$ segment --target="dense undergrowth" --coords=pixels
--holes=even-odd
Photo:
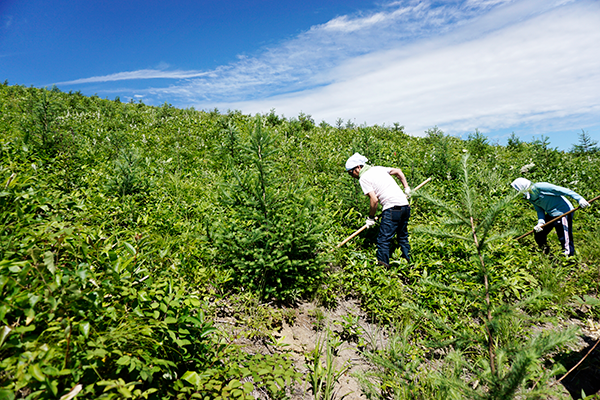
[[[531,236],[517,242],[511,237],[532,228],[537,219],[531,207],[513,194],[508,183],[519,176],[569,187],[589,199],[600,194],[600,153],[583,131],[571,152],[556,151],[544,136],[529,143],[512,136],[506,146],[492,144],[478,130],[463,141],[433,128],[423,137],[411,137],[397,124],[393,127],[315,124],[309,115],[287,118],[271,113],[262,116],[177,109],[167,104],[156,107],[5,84],[0,87],[0,398],[176,398],[286,398],[300,377],[284,350],[266,354],[248,352],[215,326],[215,317],[226,311],[243,323],[250,307],[256,315],[245,320],[246,335],[263,340],[286,318],[285,308],[303,300],[314,300],[328,308],[349,297],[357,299],[370,319],[392,333],[386,347],[362,346],[373,368],[361,377],[368,398],[541,398],[559,393],[551,381],[566,369],[552,357],[578,335],[559,323],[570,319],[598,323],[600,312],[597,299],[600,280],[600,207],[596,204],[575,216],[576,257],[562,258],[552,235],[553,257],[537,253]],[[413,264],[409,266],[397,256],[389,271],[375,263],[375,230],[368,231],[334,252],[335,245],[362,225],[369,207],[357,184],[343,170],[344,161],[357,150],[376,164],[403,168],[411,187],[432,176],[433,180],[413,199],[410,226]],[[554,325],[540,332],[536,327]]]

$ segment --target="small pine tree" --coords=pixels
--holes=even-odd
[[[27,110],[23,110],[29,118],[24,121],[23,127],[25,144],[32,144],[42,154],[53,158],[60,151],[64,135],[60,128],[58,117],[62,111],[62,104],[54,99],[56,92],[45,90],[31,89]]]
[[[471,153],[478,158],[486,156],[489,152],[490,148],[488,138],[477,129],[476,129],[474,133],[470,133],[468,136],[467,145]]]
[[[519,137],[518,137],[513,131],[511,135],[508,139],[507,143],[507,147],[508,149],[514,151],[518,151],[522,149],[523,143]]]
[[[573,146],[571,152],[577,154],[583,154],[596,153],[600,150],[597,146],[598,142],[593,140],[592,139],[587,132],[586,133],[582,128],[582,132],[578,134],[579,138],[579,144]]]
[[[256,117],[255,125],[248,144],[243,147],[244,163],[235,175],[235,180],[224,187],[222,201],[228,209],[227,215],[220,221],[215,238],[218,251],[218,263],[232,274],[232,285],[248,289],[267,299],[291,300],[313,290],[323,271],[323,263],[315,249],[319,240],[319,217],[307,191],[283,181],[275,166],[274,161],[278,155],[273,136],[264,126],[261,117]]]
[[[228,156],[234,161],[236,161],[239,154],[239,131],[235,125],[232,121],[227,121],[227,127],[222,130],[222,133],[225,137],[225,144],[222,149],[227,152]]]
[[[122,151],[119,155],[117,159],[114,160],[112,173],[109,177],[107,185],[107,191],[111,194],[121,197],[143,192],[149,189],[150,185],[150,179],[145,168],[144,161],[139,152],[135,149]]]
[[[425,170],[426,175],[439,177],[441,179],[455,179],[458,175],[458,160],[453,157],[451,145],[451,138],[443,133],[438,127],[427,130],[426,140],[431,145],[431,153],[426,161]]]

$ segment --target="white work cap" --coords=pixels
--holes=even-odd
[[[522,191],[530,188],[532,182],[525,178],[516,178],[511,184],[511,185],[514,189],[518,191]],[[527,193],[523,195],[528,199],[529,199],[531,194]]]
[[[366,157],[358,153],[354,153],[347,161],[345,165],[346,171],[350,171],[351,170],[358,166],[365,165],[368,160]]]

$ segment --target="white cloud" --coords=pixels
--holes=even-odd
[[[4,15],[6,16],[2,16],[2,26],[4,29],[8,29],[12,26],[14,17],[10,15]]]
[[[573,124],[578,121],[597,121],[600,114],[600,5],[597,0],[462,0],[439,2],[404,0],[389,3],[374,11],[339,17],[311,28],[294,38],[210,71],[167,71],[168,66],[76,80],[70,84],[137,79],[171,78],[181,80],[169,86],[140,90],[148,104],[167,101],[175,105],[203,109],[239,109],[246,113],[275,111],[290,117],[302,112],[312,115],[315,120],[333,123],[339,118],[370,124],[389,124],[399,121],[410,133],[419,134],[436,124],[449,133],[508,128],[519,125],[560,124]]]
[[[128,80],[149,79],[157,79],[161,78],[166,79],[182,79],[198,77],[207,75],[207,72],[197,71],[170,71],[151,69],[145,69],[136,71],[122,72],[108,75],[85,78],[62,82],[58,82],[57,84],[78,84],[102,82],[107,82]]]
[[[435,36],[452,30],[488,10],[489,4],[478,5],[474,3],[453,2],[434,6],[429,2],[412,0],[388,4],[379,11],[339,17],[320,25],[314,26],[296,37],[277,46],[265,49],[253,57],[243,57],[238,62],[217,68],[201,78],[178,83],[166,88],[155,88],[149,92],[156,96],[180,96],[181,103],[197,102],[202,99],[213,102],[258,99],[279,94],[295,92],[329,84],[338,79],[329,73],[334,68],[356,57],[405,45],[415,40]]]
[[[389,25],[389,24],[399,20],[404,16],[427,9],[425,3],[420,3],[413,7],[402,7],[391,12],[378,12],[364,17],[354,18],[350,16],[344,16],[338,17],[324,24],[312,28],[313,31],[336,32],[348,33],[371,28],[374,26]]]
[[[477,33],[472,26],[479,26],[485,31],[488,25],[479,21],[452,35],[425,41],[395,50],[383,51],[355,58],[326,74],[332,83],[323,87],[254,101],[221,103],[216,106],[221,109],[239,109],[245,112],[267,112],[272,108],[288,116],[295,116],[301,111],[333,124],[338,118],[355,119],[359,123],[378,124],[399,122],[415,135],[436,124],[449,133],[503,128],[524,124],[535,124],[567,117],[584,119],[600,115],[600,32],[600,6],[594,2],[582,1],[541,14],[533,12],[531,6],[539,2],[523,2],[485,16],[483,21],[509,15],[513,20],[495,20],[502,28],[471,40],[463,40]]]

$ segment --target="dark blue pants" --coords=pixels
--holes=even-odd
[[[393,208],[387,209],[381,214],[380,224],[380,228],[377,240],[378,249],[376,255],[378,261],[389,264],[390,248],[390,244],[395,235],[397,235],[399,246],[405,259],[410,262],[410,247],[408,239],[408,231],[407,227],[410,216],[410,207],[408,206],[397,206]]]
[[[547,246],[547,236],[554,227],[563,250],[563,251],[567,256],[571,256],[575,254],[573,239],[572,226],[573,212],[544,227],[541,232],[535,232],[534,237],[539,247],[543,249]],[[549,221],[556,218],[545,214],[545,220]]]

